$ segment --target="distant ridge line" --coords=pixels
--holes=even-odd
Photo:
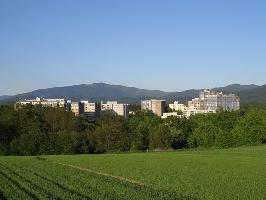
[[[61,98],[75,100],[105,101],[110,100],[116,100],[122,103],[136,104],[140,102],[140,100],[153,98],[166,100],[168,102],[172,102],[177,100],[183,103],[194,98],[198,96],[201,89],[192,89],[179,92],[166,92],[159,90],[153,90],[141,89],[134,87],[130,87],[119,85],[112,85],[104,83],[94,83],[92,84],[84,84],[68,86],[60,87],[56,87],[45,89],[34,90],[34,91],[16,95],[2,99],[1,102],[14,102],[21,99],[33,99],[37,97],[52,98]],[[252,84],[248,85],[232,84],[224,87],[206,88],[216,91],[220,91],[226,93],[234,93],[240,96],[241,101],[255,101],[266,102],[266,85],[260,86]]]

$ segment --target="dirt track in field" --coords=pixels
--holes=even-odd
[[[64,166],[69,168],[76,169],[80,171],[91,173],[98,175],[107,177],[115,179],[119,181],[122,181],[130,183],[136,185],[141,186],[145,186],[145,184],[143,182],[130,179],[120,176],[115,176],[107,173],[101,172],[86,168],[83,168],[79,166],[75,165],[68,164],[56,162],[53,162],[53,163]]]

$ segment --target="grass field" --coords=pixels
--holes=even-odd
[[[235,149],[221,150],[200,150],[157,153],[106,154],[102,155],[49,156],[33,157],[0,157],[0,198],[13,199],[266,199],[266,146],[258,146],[256,147],[244,147]]]

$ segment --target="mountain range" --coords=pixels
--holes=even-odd
[[[1,96],[0,97],[0,101],[3,100],[10,98],[12,97],[8,95],[3,95]]]
[[[170,102],[177,100],[184,102],[198,96],[200,91],[199,89],[195,89],[187,90],[180,92],[166,92],[159,90],[153,90],[141,89],[133,87],[128,87],[120,85],[112,85],[104,83],[94,83],[92,84],[85,84],[69,86],[61,87],[57,87],[45,89],[41,89],[26,93],[16,95],[12,96],[0,96],[0,101],[11,102],[21,99],[30,99],[38,97],[51,98],[62,98],[76,100],[85,100],[98,101],[117,100],[121,102],[128,103],[139,103],[141,99],[152,98],[157,98],[164,99]],[[233,92],[240,96],[242,101],[251,101],[266,102],[266,85],[260,86],[252,84],[248,85],[233,84],[223,87],[212,88],[212,90],[221,91],[225,93],[229,93]]]

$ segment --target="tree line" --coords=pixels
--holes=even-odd
[[[251,106],[246,105],[243,110],[235,111],[229,111],[221,110],[216,113],[212,113],[193,116],[188,119],[184,118],[169,117],[166,119],[162,119],[151,112],[147,110],[142,111],[138,109],[135,110],[135,114],[128,119],[118,116],[108,115],[104,115],[93,123],[88,121],[82,117],[77,117],[61,108],[54,108],[28,105],[20,109],[16,110],[11,106],[5,105],[0,105],[0,155],[30,155],[53,154],[78,154],[97,153],[116,152],[139,151],[172,150],[186,148],[224,148],[235,147],[245,145],[254,145],[266,143],[266,106]]]

